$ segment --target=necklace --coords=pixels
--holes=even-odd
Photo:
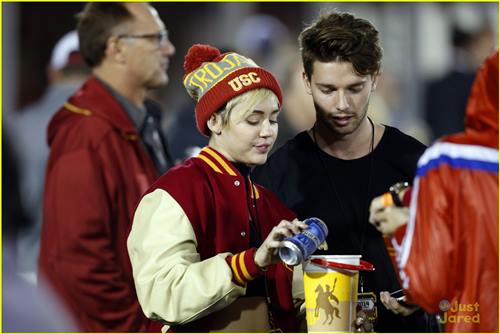
[[[374,145],[374,141],[375,129],[373,121],[368,117],[371,127],[371,138],[369,152],[369,161],[368,178],[366,194],[365,205],[365,213],[361,222],[361,229],[360,252],[361,256],[364,249],[364,244],[366,232],[366,227],[368,224],[368,203],[370,199],[370,191],[372,178],[373,166],[374,156],[373,158]],[[325,161],[322,156],[321,148],[320,148],[316,137],[315,124],[312,129],[313,138],[316,149],[315,151],[318,158],[326,175],[335,197],[337,201],[340,208],[341,213],[345,221],[347,222],[347,215],[341,198],[339,194],[335,185],[334,179],[328,169]]]

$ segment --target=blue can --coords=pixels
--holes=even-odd
[[[308,225],[308,228],[295,236],[284,239],[283,244],[278,253],[282,261],[287,264],[293,266],[297,265],[308,259],[325,240],[328,234],[328,229],[325,223],[319,218],[312,217],[304,220],[303,222]]]

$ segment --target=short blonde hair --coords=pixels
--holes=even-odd
[[[225,128],[229,123],[229,120],[232,114],[236,114],[239,120],[246,118],[253,111],[255,107],[264,100],[271,97],[278,108],[279,102],[278,98],[273,91],[266,88],[260,88],[258,89],[251,90],[235,97],[228,101],[224,109],[222,109],[217,113],[222,119],[222,124]]]

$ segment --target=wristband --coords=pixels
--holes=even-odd
[[[404,206],[401,200],[400,195],[401,192],[409,187],[409,183],[407,182],[398,182],[390,187],[389,190],[392,196],[393,201],[395,206],[400,207]]]

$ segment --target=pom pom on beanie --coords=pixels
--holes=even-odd
[[[211,62],[221,54],[218,49],[209,45],[195,44],[189,49],[185,57],[183,66],[186,74],[191,72],[199,67],[206,62]]]

